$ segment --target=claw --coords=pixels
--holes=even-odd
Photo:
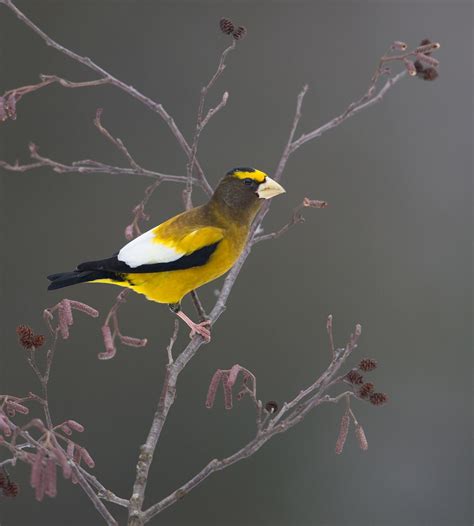
[[[211,339],[211,333],[210,329],[206,328],[206,326],[210,326],[210,320],[206,320],[202,322],[197,324],[194,323],[193,327],[191,327],[190,338],[192,338],[197,334],[201,335],[208,343]]]
[[[211,325],[211,322],[208,320],[198,323],[193,322],[188,316],[181,311],[179,311],[175,314],[180,318],[190,327],[191,331],[189,336],[192,338],[196,335],[202,336],[207,343],[211,340],[211,333],[210,328],[205,327]]]

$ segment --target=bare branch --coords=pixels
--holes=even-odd
[[[333,316],[330,314],[327,319],[326,328],[328,334],[329,344],[331,355],[333,359],[334,359],[336,351],[334,342],[333,331]]]
[[[240,366],[222,372],[221,379],[225,388],[226,406],[231,406],[231,390],[239,372],[244,372],[243,394],[250,394],[257,407],[257,434],[249,443],[229,457],[220,460],[214,459],[198,474],[166,498],[144,511],[143,506],[150,468],[157,445],[171,407],[176,397],[177,382],[181,372],[195,355],[204,341],[200,335],[194,336],[182,352],[173,360],[172,349],[177,337],[179,326],[177,322],[167,350],[168,362],[159,400],[146,441],[141,447],[132,494],[129,501],[119,498],[104,488],[95,478],[80,469],[79,464],[68,456],[67,467],[70,462],[76,478],[108,524],[117,524],[98,497],[129,508],[129,526],[142,525],[158,513],[178,500],[210,475],[254,454],[272,437],[293,427],[321,403],[334,402],[352,397],[363,399],[363,387],[370,402],[378,406],[386,401],[386,394],[373,392],[368,383],[361,387],[352,386],[351,390],[332,397],[324,393],[337,382],[352,383],[344,376],[338,376],[340,368],[356,347],[360,333],[360,325],[356,328],[344,349],[335,349],[332,337],[332,318],[328,330],[332,360],[327,368],[316,381],[282,406],[279,412],[269,411],[262,421],[262,402],[256,398],[256,376]],[[35,145],[30,146],[31,157],[36,162],[25,165],[0,163],[7,170],[22,172],[43,166],[50,166],[55,172],[108,173],[143,175],[156,179],[155,183],[149,187],[130,227],[132,235],[139,232],[138,221],[145,218],[144,207],[150,195],[161,181],[186,183],[184,195],[187,209],[191,206],[192,183],[197,182],[209,196],[213,193],[196,156],[200,135],[214,114],[226,105],[228,94],[224,93],[221,101],[204,115],[205,96],[224,70],[226,56],[235,46],[235,40],[222,54],[216,71],[207,85],[202,88],[193,140],[191,147],[186,141],[173,119],[161,105],[110,74],[87,57],[83,57],[57,43],[39,28],[16,7],[11,0],[0,0],[25,24],[44,40],[46,44],[95,72],[100,78],[91,81],[73,82],[54,76],[42,76],[42,83],[12,90],[8,96],[14,95],[7,112],[12,119],[15,114],[14,105],[21,96],[56,82],[67,88],[78,88],[110,84],[129,94],[164,119],[188,159],[186,177],[162,174],[143,169],[133,158],[121,140],[113,137],[101,123],[99,111],[96,116],[95,124],[99,131],[120,150],[130,164],[130,168],[113,167],[96,161],[84,160],[67,165],[40,156]],[[407,53],[382,57],[365,94],[347,107],[345,111],[324,125],[295,139],[296,131],[301,117],[303,100],[309,86],[305,85],[297,97],[296,108],[288,139],[274,175],[275,180],[281,179],[291,154],[303,145],[342,123],[348,118],[378,102],[405,74],[416,75],[418,70],[410,57],[429,65],[437,64],[424,54],[438,45],[432,45],[426,49],[422,47]],[[246,246],[225,280],[217,300],[209,316],[209,324],[214,324],[225,309],[226,303],[240,271],[254,244],[260,241],[279,237],[302,220],[301,209],[308,206],[323,207],[325,202],[306,199],[294,211],[291,220],[278,231],[267,235],[257,234],[271,203],[266,202],[255,220]],[[115,353],[114,340],[116,336],[125,344],[136,346],[143,341],[122,335],[118,326],[117,310],[124,297],[120,293],[102,328],[108,357]],[[47,404],[47,389],[43,390],[43,400],[46,428],[41,421],[29,424],[51,435],[55,450],[61,453]],[[60,319],[55,333],[67,338],[70,312],[59,311]],[[27,454],[16,447],[15,440],[17,436],[28,437],[27,427],[17,432],[14,426],[14,440],[6,446],[25,459]],[[385,64],[391,61],[399,61],[406,70],[392,77]],[[355,423],[360,447],[366,449],[365,435],[349,409]],[[205,315],[197,295],[193,293],[193,301],[201,315]],[[246,30],[239,26],[232,34],[235,39],[241,38]],[[2,418],[0,424],[6,433],[11,432],[9,421]],[[384,86],[377,91],[379,78],[390,75]],[[84,449],[82,459],[92,467],[93,461]],[[31,438],[30,444],[42,449],[42,443]],[[38,369],[40,381],[49,378],[49,368],[45,376]],[[402,43],[396,42],[393,49],[404,49]],[[17,399],[9,407],[22,407]],[[233,24],[226,19],[221,29]],[[253,386],[246,385],[246,381],[253,379]],[[198,174],[194,180],[194,168]],[[357,372],[360,383],[362,376]],[[51,320],[46,318],[51,328]]]
[[[133,217],[132,222],[126,227],[124,232],[125,238],[129,241],[135,237],[141,235],[142,233],[139,223],[142,221],[148,221],[151,217],[145,213],[145,208],[149,200],[162,181],[161,179],[157,179],[155,182],[148,186],[145,190],[143,199],[132,209]]]
[[[141,518],[143,524],[149,521],[157,514],[178,501],[213,473],[226,468],[237,462],[254,454],[275,435],[285,432],[302,420],[313,408],[325,402],[336,403],[342,399],[353,395],[353,391],[346,391],[335,397],[331,397],[324,394],[342,365],[356,347],[360,333],[360,326],[356,326],[356,330],[347,344],[345,349],[334,358],[325,372],[319,377],[317,381],[296,396],[292,401],[285,403],[280,411],[274,418],[270,419],[266,427],[261,426],[257,428],[257,435],[242,448],[230,456],[220,460],[214,459],[190,480],[164,499],[144,511]],[[230,371],[217,371],[222,373],[217,377],[217,381],[229,382],[241,371],[250,372],[236,364]],[[210,402],[207,407],[212,407],[213,398],[217,385],[213,385]]]
[[[88,482],[91,485],[97,490],[97,494],[98,498],[111,502],[120,506],[128,508],[129,502],[127,499],[120,498],[101,484],[96,477],[92,475],[81,466],[77,466],[79,471],[84,477]]]
[[[0,167],[6,170],[16,172],[23,172],[42,167],[50,167],[57,173],[77,173],[86,174],[105,173],[115,175],[127,175],[144,176],[162,181],[178,183],[186,183],[186,177],[182,176],[170,175],[143,169],[122,168],[105,164],[97,161],[89,160],[76,161],[69,165],[64,164],[46,157],[40,155],[38,147],[31,142],[29,146],[31,158],[38,162],[22,165],[17,162],[10,164],[4,161],[0,161]]]
[[[126,297],[130,291],[128,288],[119,293],[114,304],[111,308],[107,316],[101,329],[105,347],[105,351],[98,354],[98,359],[105,360],[113,358],[116,353],[115,340],[117,337],[122,344],[132,347],[143,347],[147,345],[147,338],[142,339],[123,335],[121,332],[118,319],[117,312],[121,304],[126,303]]]
[[[97,73],[101,77],[92,82],[103,84],[110,84],[115,86],[139,101],[162,118],[168,126],[188,158],[190,160],[192,153],[191,149],[172,117],[161,104],[144,95],[136,89],[115,77],[94,62],[89,57],[84,57],[70,50],[56,42],[37,26],[21,11],[17,8],[11,0],[0,0],[0,4],[4,4],[8,8],[25,24],[45,41],[46,44]],[[212,195],[212,188],[209,184],[197,159],[194,162],[201,181],[201,186],[208,195]],[[88,82],[86,86],[98,85]]]
[[[37,363],[36,355],[39,347],[44,346],[45,338],[41,335],[35,335],[29,327],[24,325],[18,327],[17,332],[20,344],[27,350],[27,358],[42,387],[42,398],[31,394],[21,400],[35,400],[41,404],[44,414],[46,427],[40,419],[34,419],[21,428],[8,421],[8,429],[14,432],[11,443],[2,440],[2,445],[6,446],[15,456],[32,465],[31,484],[35,489],[37,500],[42,500],[44,495],[52,497],[56,496],[56,464],[62,466],[64,478],[74,477],[108,525],[114,526],[118,524],[94,491],[89,482],[93,478],[94,485],[106,489],[94,478],[79,467],[81,456],[89,466],[93,468],[94,462],[85,448],[74,445],[80,456],[69,458],[57,440],[60,439],[75,444],[62,434],[70,435],[73,429],[80,432],[84,430],[84,426],[73,420],[68,420],[59,425],[53,426],[48,397],[48,385],[55,351],[59,335],[64,339],[69,338],[69,326],[73,324],[73,310],[80,311],[93,317],[98,317],[98,312],[88,305],[76,301],[64,299],[56,305],[44,310],[44,318],[51,332],[52,344],[46,354],[46,364],[43,373]],[[16,402],[12,403],[6,396],[3,400],[0,409],[3,424],[5,419],[3,407],[9,404],[18,412],[24,406]],[[27,431],[30,427],[41,431],[42,436],[38,441]],[[36,454],[23,452],[24,447],[36,447]],[[18,435],[25,439],[25,444],[17,447],[16,442]],[[53,325],[56,313],[57,325]]]
[[[168,361],[168,365],[171,365],[173,362],[172,350],[177,339],[179,330],[179,322],[177,318],[175,318],[174,323],[174,330],[169,343],[167,347]]]
[[[73,469],[79,483],[81,487],[89,498],[97,510],[104,519],[108,526],[118,526],[118,523],[110,513],[88,482],[81,471],[80,471],[76,465],[73,465]]]
[[[309,88],[308,84],[304,84],[303,88],[297,97],[296,109],[292,125],[290,131],[287,143],[284,149],[274,175],[274,179],[278,181],[282,178],[284,170],[286,166],[288,159],[292,152],[292,145],[294,136],[302,114],[302,106],[304,98]]]
[[[228,92],[224,92],[224,93],[220,102],[214,108],[210,108],[207,113],[205,117],[203,118],[200,126],[201,130],[206,126],[211,118],[226,105],[228,98]]]
[[[353,103],[342,113],[327,123],[311,132],[302,134],[299,138],[292,143],[290,149],[290,153],[292,153],[306,143],[319,137],[324,133],[342,124],[344,121],[376,103],[381,101],[390,88],[391,88],[406,75],[406,71],[403,71],[395,76],[388,79],[378,94],[367,100],[365,94],[357,103]]]
[[[196,123],[190,155],[188,156],[187,173],[187,181],[185,190],[183,192],[183,199],[186,210],[192,208],[192,197],[193,175],[196,164],[196,159],[199,140],[201,133],[213,115],[215,114],[226,105],[228,98],[228,93],[224,92],[221,102],[214,108],[209,109],[207,115],[203,119],[204,104],[209,90],[220,76],[226,67],[225,60],[229,52],[236,48],[236,41],[235,41],[222,52],[217,69],[213,76],[210,80],[207,85],[202,87],[198,108]],[[202,180],[203,175],[198,170],[198,177]]]
[[[76,89],[74,88],[95,87],[110,84],[110,80],[108,78],[104,78],[90,81],[71,81],[55,75],[40,74],[40,77],[45,84],[46,85],[55,82],[61,85],[62,87]]]
[[[301,204],[296,207],[293,211],[290,221],[277,231],[275,232],[264,235],[257,235],[253,238],[252,243],[256,244],[260,242],[274,239],[278,238],[284,234],[294,226],[298,224],[302,223],[306,220],[301,213],[301,210],[308,207],[315,208],[327,208],[327,202],[318,200],[313,200],[305,197]]]

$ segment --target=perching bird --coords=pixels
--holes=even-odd
[[[264,200],[285,192],[283,187],[263,172],[250,167],[239,167],[231,170],[223,177],[209,201],[204,205],[196,207],[173,217],[129,242],[114,256],[106,259],[81,263],[75,271],[47,276],[51,282],[48,289],[53,290],[84,282],[107,283],[129,288],[153,301],[167,304],[191,329],[191,337],[197,333],[210,341],[209,321],[195,323],[182,312],[180,304],[183,297],[191,291],[221,276],[231,268],[243,250],[253,221]]]

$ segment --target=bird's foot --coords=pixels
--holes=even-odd
[[[193,322],[188,316],[181,311],[179,311],[175,314],[180,318],[186,323],[191,330],[189,337],[192,338],[197,334],[202,336],[207,343],[211,340],[211,332],[209,327],[212,323],[208,320],[198,323]]]
[[[191,331],[189,335],[191,339],[192,338],[197,334],[201,335],[205,340],[208,343],[211,339],[211,333],[210,326],[211,324],[209,320],[204,321],[197,324],[195,322],[192,327],[190,326],[191,327]]]

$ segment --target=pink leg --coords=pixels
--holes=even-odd
[[[190,319],[183,311],[179,311],[175,314],[180,318],[191,328],[190,338],[197,334],[201,335],[208,343],[211,339],[211,333],[210,329],[205,326],[210,326],[210,321],[207,320],[197,324]]]

